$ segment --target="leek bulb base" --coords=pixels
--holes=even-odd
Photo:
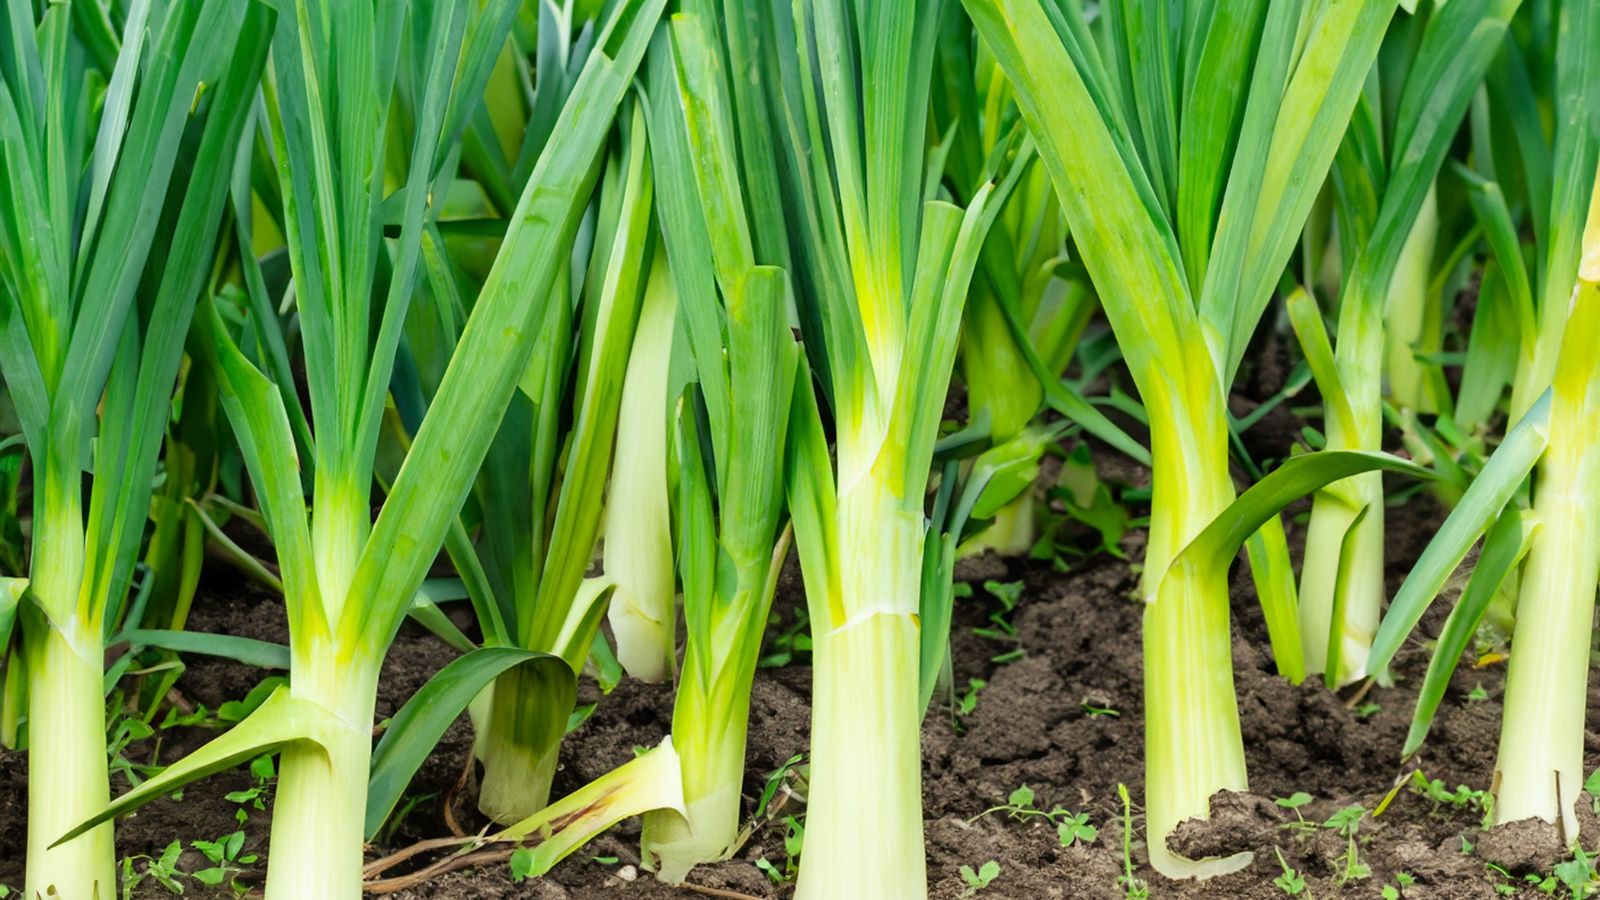
[[[1600,574],[1600,529],[1596,528],[1597,499],[1600,495],[1600,461],[1547,460],[1541,466],[1535,506],[1540,523],[1524,569],[1509,667],[1495,778],[1495,817],[1497,825],[1533,817],[1558,826],[1564,845],[1577,840],[1578,826],[1574,805],[1584,793],[1584,736],[1590,643],[1597,579]],[[1560,452],[1552,440],[1551,453]]]
[[[329,664],[340,654],[323,647],[323,651],[296,659],[290,687],[296,697],[322,705],[337,717],[340,726],[328,729],[322,745],[302,741],[285,746],[281,755],[270,838],[274,859],[294,861],[292,865],[270,865],[265,890],[266,900],[302,900],[313,896],[325,900],[357,900],[361,897],[365,807],[372,750],[371,724],[376,700],[377,671],[329,671]]]
[[[730,771],[738,778],[717,778],[718,772],[708,771],[691,774],[686,756],[684,775],[685,791],[684,814],[668,808],[645,813],[641,842],[645,867],[654,870],[660,881],[673,884],[682,883],[693,866],[727,858],[738,839],[743,768],[742,741],[736,767]],[[689,785],[698,780],[709,782],[695,785],[695,796],[689,797]]]
[[[679,884],[695,865],[726,859],[738,848],[751,690],[757,663],[753,649],[760,646],[760,628],[770,608],[771,591],[739,592],[730,609],[747,611],[743,629],[749,636],[728,646],[708,646],[711,641],[689,643],[673,713],[672,739],[680,762],[684,803],[682,812],[664,809],[645,814],[641,848],[646,868],[654,868],[660,881]]]
[[[483,777],[478,804],[481,812],[498,824],[513,824],[542,809],[548,802],[554,776],[559,760],[559,742],[542,746],[491,737],[486,745]]]
[[[110,802],[106,747],[103,651],[96,626],[70,637],[39,616],[32,616],[25,640],[30,692],[28,711],[28,844],[25,880],[25,896],[112,900],[117,894],[112,824],[108,822],[58,847],[49,846],[66,832],[101,811]]]
[[[920,635],[915,615],[885,611],[867,613],[815,638],[811,773],[807,810],[807,849],[801,860],[796,900],[832,900],[843,897],[870,897],[879,900],[923,900],[927,895],[921,800],[920,739],[917,669]]]
[[[543,809],[548,804],[551,786],[559,758],[561,731],[550,734],[551,714],[545,706],[565,703],[560,718],[563,724],[571,706],[570,698],[553,697],[537,673],[517,668],[502,674],[493,685],[486,724],[480,732],[477,750],[484,769],[478,804],[480,811],[499,824],[512,825]]]
[[[1152,866],[1168,878],[1206,878],[1235,872],[1251,863],[1251,853],[1198,860],[1185,859],[1167,850],[1167,838],[1185,819],[1209,817],[1209,799],[1219,791],[1245,791],[1248,785],[1232,670],[1227,571],[1208,571],[1181,565],[1171,568],[1145,612],[1143,649],[1146,713],[1146,761],[1148,849]]]

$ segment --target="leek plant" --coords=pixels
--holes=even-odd
[[[304,344],[314,442],[308,464],[314,507],[308,513],[290,421],[279,388],[243,356],[210,304],[198,321],[228,417],[237,435],[282,569],[290,632],[291,680],[242,723],[127,794],[83,825],[80,831],[197,777],[274,749],[281,751],[266,893],[274,898],[359,898],[376,684],[383,656],[450,528],[534,351],[536,331],[551,308],[558,271],[566,264],[611,124],[661,11],[662,2],[620,3],[607,19],[506,226],[504,240],[428,413],[374,521],[371,513],[375,447],[430,208],[431,187],[450,164],[456,135],[479,98],[491,63],[503,47],[515,3],[328,3],[299,0],[277,22],[271,76],[261,85],[274,163],[282,193],[296,304]],[[405,123],[388,118],[399,81],[412,95],[415,114]],[[391,129],[402,146],[403,163],[389,169]],[[400,222],[398,238],[385,242],[381,226],[392,217]]]
[[[1438,641],[1404,752],[1409,755],[1421,745],[1451,674],[1497,591],[1509,576],[1519,575],[1517,614],[1493,787],[1496,824],[1535,818],[1551,825],[1552,848],[1566,849],[1579,839],[1575,805],[1582,793],[1585,713],[1595,591],[1600,579],[1600,518],[1595,498],[1600,495],[1600,456],[1591,437],[1600,426],[1600,367],[1593,352],[1600,328],[1600,274],[1588,270],[1574,292],[1551,390],[1505,439],[1430,544],[1396,596],[1374,643],[1374,658],[1388,660],[1477,538],[1483,537],[1483,550]],[[1532,506],[1522,510],[1513,498],[1530,472],[1534,475]]]
[[[643,857],[664,881],[679,882],[695,864],[728,857],[738,846],[750,693],[777,579],[789,542],[778,535],[783,504],[783,451],[800,352],[788,329],[791,295],[786,271],[773,264],[788,261],[777,168],[760,83],[728,78],[757,58],[771,38],[742,26],[739,8],[689,2],[651,51],[652,142],[661,184],[661,220],[697,381],[677,406],[679,559],[687,637],[672,719],[673,743],[680,757],[684,796],[683,813],[663,809],[645,816]]]
[[[1586,707],[1590,644],[1597,583],[1600,579],[1600,448],[1593,438],[1600,429],[1600,362],[1594,350],[1600,343],[1600,281],[1590,273],[1577,289],[1553,380],[1546,449],[1537,464],[1532,523],[1537,530],[1526,549],[1494,780],[1496,822],[1502,824],[1533,817],[1555,825],[1558,845],[1566,849],[1579,839],[1575,807],[1585,781],[1583,720]]]
[[[1373,660],[1387,663],[1476,541],[1484,541],[1477,562],[1437,641],[1404,750],[1408,756],[1422,744],[1454,668],[1499,592],[1510,586],[1515,595],[1515,626],[1494,786],[1496,823],[1536,818],[1552,825],[1552,845],[1565,850],[1579,838],[1574,806],[1582,791],[1585,710],[1595,591],[1600,569],[1597,545],[1600,460],[1592,437],[1600,423],[1600,370],[1594,350],[1600,335],[1600,202],[1595,192],[1600,144],[1600,101],[1591,88],[1600,73],[1600,7],[1567,3],[1555,19],[1554,144],[1544,145],[1538,121],[1523,116],[1517,142],[1523,157],[1549,163],[1530,166],[1525,185],[1543,262],[1537,295],[1512,252],[1520,244],[1497,186],[1484,181],[1478,203],[1492,252],[1517,301],[1520,356],[1511,408],[1517,420],[1423,553],[1391,603],[1373,645]],[[1550,340],[1560,340],[1550,381],[1531,403],[1531,394]],[[1511,87],[1528,85],[1512,71]]]
[[[788,429],[788,501],[805,581],[814,641],[814,690],[806,851],[799,866],[798,898],[926,896],[920,793],[919,602],[925,532],[924,496],[967,289],[989,226],[1004,198],[981,188],[965,210],[935,196],[940,164],[927,158],[925,136],[933,54],[942,3],[899,0],[863,5],[837,0],[804,0],[788,10],[759,5],[747,14],[762,34],[776,35],[772,49],[746,61],[777,99],[772,117],[785,209],[792,209],[791,245],[799,320],[835,431],[836,463],[830,464],[819,401],[810,378],[798,378]],[[741,120],[741,139],[753,130]]]
[[[541,654],[497,677],[479,724],[478,755],[485,767],[478,808],[493,820],[510,825],[545,807],[567,721],[576,700],[576,679],[595,644],[613,578],[584,579],[601,531],[601,506],[618,430],[624,383],[644,296],[659,304],[666,276],[663,265],[640,264],[653,258],[653,183],[641,108],[629,100],[621,120],[626,126],[604,165],[589,251],[582,264],[560,275],[540,328],[534,357],[474,484],[476,542],[462,541],[466,526],[455,527],[447,546],[473,600],[487,647],[516,647]],[[659,471],[640,473],[665,483],[665,457]],[[441,298],[452,290],[441,274]],[[665,588],[671,596],[671,569]]]
[[[1452,3],[1427,12],[1426,25],[1409,64],[1397,74],[1383,66],[1356,111],[1335,166],[1340,243],[1345,273],[1338,304],[1338,330],[1330,355],[1318,308],[1301,292],[1289,309],[1324,401],[1327,447],[1336,450],[1380,450],[1384,423],[1382,376],[1388,344],[1385,324],[1420,314],[1414,269],[1421,268],[1424,282],[1431,262],[1433,184],[1474,92],[1478,87],[1521,0]],[[1384,601],[1384,496],[1381,472],[1371,472],[1328,486],[1314,496],[1299,590],[1299,613],[1308,673],[1324,673],[1329,687],[1351,683],[1367,675],[1367,656]],[[1378,91],[1401,91],[1393,121],[1385,123]],[[1403,379],[1410,370],[1389,370]]]
[[[1160,873],[1175,877],[1215,875],[1241,868],[1250,855],[1190,861],[1167,850],[1167,837],[1182,819],[1206,816],[1215,791],[1247,789],[1230,651],[1228,565],[1244,540],[1260,541],[1280,577],[1287,557],[1276,512],[1288,501],[1344,472],[1404,466],[1371,452],[1314,454],[1288,461],[1237,501],[1229,472],[1227,390],[1329,169],[1396,5],[1390,0],[1330,4],[1249,0],[1208,4],[1107,4],[1092,25],[1076,5],[1024,0],[965,0],[965,6],[1016,91],[1019,107],[1046,163],[1078,252],[1099,294],[1149,418],[1153,471],[1150,534],[1143,570],[1147,817],[1151,862]],[[1288,591],[1262,591],[1262,601],[1276,652],[1298,655],[1300,640]]]
[[[111,826],[105,825],[65,842],[61,837],[108,802],[103,643],[126,598],[150,502],[152,475],[190,317],[211,268],[232,159],[265,58],[271,11],[262,4],[219,2],[172,4],[130,3],[120,35],[75,4],[10,3],[0,19],[0,244],[0,367],[32,465],[34,490],[28,571],[26,587],[11,578],[0,589],[0,641],[8,643],[13,621],[21,624],[21,649],[8,661],[7,688],[25,683],[29,778],[26,892],[29,896],[110,897],[116,893]],[[16,712],[8,689],[8,731],[13,739]],[[84,475],[93,472],[86,510]],[[174,236],[158,249],[156,234]]]

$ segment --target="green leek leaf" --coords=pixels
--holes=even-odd
[[[1537,525],[1529,512],[1508,508],[1500,516],[1484,537],[1483,547],[1464,591],[1450,614],[1438,639],[1419,693],[1416,706],[1401,756],[1406,759],[1415,754],[1424,741],[1453,674],[1492,601],[1505,579],[1521,560],[1531,545]]]
[[[54,846],[62,844],[102,823],[170,793],[196,780],[240,765],[266,753],[278,750],[290,743],[304,742],[321,747],[330,732],[351,727],[319,705],[292,697],[287,687],[279,687],[261,706],[232,728],[113,801],[103,810],[56,840]]]
[[[1514,496],[1544,452],[1548,438],[1549,398],[1548,391],[1502,442],[1429,543],[1392,600],[1373,640],[1367,671],[1379,672],[1387,665],[1453,571]]]
[[[415,774],[444,733],[478,695],[501,674],[519,665],[539,669],[542,676],[564,684],[567,692],[575,690],[576,678],[570,668],[558,655],[508,647],[487,647],[470,652],[456,659],[429,679],[396,713],[373,753],[365,817],[365,835],[375,836],[400,799]],[[563,731],[571,707],[551,702],[548,710],[553,726]]]

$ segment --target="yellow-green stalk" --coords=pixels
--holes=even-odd
[[[1571,297],[1551,391],[1547,446],[1535,472],[1532,515],[1536,526],[1522,571],[1494,782],[1496,823],[1534,817],[1557,826],[1563,848],[1580,839],[1575,804],[1581,801],[1584,781],[1584,726],[1596,588],[1600,578],[1600,415],[1600,211],[1600,190],[1593,191],[1582,243],[1578,280]]]
[[[1600,353],[1600,283],[1583,281],[1575,293],[1552,388],[1548,446],[1535,472],[1533,513],[1538,524],[1522,573],[1494,782],[1496,822],[1502,824],[1533,817],[1557,826],[1563,847],[1579,839],[1575,804],[1584,801],[1584,732],[1590,648],[1597,582],[1600,578],[1600,441]]]

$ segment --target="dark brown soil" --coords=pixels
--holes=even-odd
[[[1064,575],[1039,564],[980,559],[962,565],[966,580],[1023,580],[1022,600],[1014,616],[1023,658],[998,666],[990,658],[1016,647],[974,635],[994,607],[981,588],[959,602],[953,634],[957,684],[986,679],[975,708],[956,725],[947,711],[930,713],[923,736],[928,874],[934,898],[968,897],[959,868],[996,860],[1001,872],[978,898],[1107,898],[1123,896],[1123,808],[1116,788],[1126,783],[1136,805],[1143,795],[1139,616],[1134,565],[1103,555]],[[1348,843],[1326,828],[1296,828],[1298,819],[1317,824],[1350,803],[1373,809],[1407,771],[1397,758],[1428,651],[1415,641],[1397,658],[1394,687],[1373,687],[1359,708],[1316,685],[1292,686],[1276,676],[1246,572],[1235,573],[1235,675],[1254,794],[1218,798],[1212,825],[1185,828],[1178,838],[1191,850],[1255,850],[1255,862],[1241,873],[1204,883],[1175,883],[1156,876],[1145,863],[1139,807],[1134,806],[1131,863],[1154,897],[1274,898],[1286,896],[1272,881],[1283,872],[1276,854],[1305,878],[1311,896],[1377,897],[1403,873],[1412,879],[1406,898],[1473,898],[1497,896],[1483,848],[1507,843],[1479,831],[1480,810],[1439,805],[1403,787],[1380,817],[1362,820],[1355,845],[1370,876],[1339,883]],[[705,895],[659,884],[637,868],[637,823],[625,823],[540,879],[513,885],[506,865],[453,873],[395,895],[402,898],[674,898]],[[1449,786],[1490,786],[1504,668],[1462,665],[1417,765]],[[626,682],[604,698],[587,682],[584,697],[599,700],[598,710],[565,743],[555,791],[562,793],[629,759],[635,745],[653,745],[667,732],[672,696],[667,688]],[[120,823],[117,842],[123,855],[154,854],[174,839],[209,839],[234,831],[236,807],[223,794],[249,786],[248,776],[234,771],[190,787],[181,801],[158,801]],[[807,747],[809,670],[793,667],[761,670],[753,693],[748,784],[751,808],[767,774]],[[785,861],[781,824],[760,829],[734,861],[696,870],[691,880],[729,896],[786,897],[753,863],[764,857],[781,870]],[[439,642],[408,624],[384,669],[378,715],[388,715],[453,654]],[[281,607],[262,595],[235,593],[197,603],[193,628],[284,640]],[[26,765],[22,754],[0,752],[0,884],[20,885],[23,863]],[[1095,842],[1062,848],[1052,824],[984,813],[1023,784],[1035,791],[1037,807],[1087,813],[1100,832]],[[264,674],[236,664],[195,659],[178,685],[185,699],[211,707],[246,694]],[[1390,513],[1392,577],[1398,577],[1436,526],[1438,513],[1420,500]],[[414,785],[413,793],[438,796],[455,783],[471,749],[465,721],[454,725]],[[438,801],[423,801],[387,839],[391,847],[447,833]],[[142,758],[172,759],[211,734],[193,728],[170,730],[136,748]],[[266,813],[252,813],[245,827],[249,849],[265,854]],[[1298,792],[1315,798],[1295,811],[1271,802]],[[781,593],[780,610],[800,602],[792,581]],[[1140,532],[1123,541],[1132,561],[1139,557]],[[190,897],[227,896],[188,882]],[[202,868],[200,854],[188,851],[180,868]],[[169,896],[147,882],[135,897]],[[258,862],[242,879],[257,885],[264,865]],[[1591,714],[1588,752],[1600,751]],[[471,828],[470,797],[457,806]],[[1515,846],[1494,851],[1515,864]],[[1437,614],[1422,629],[1437,632]]]

